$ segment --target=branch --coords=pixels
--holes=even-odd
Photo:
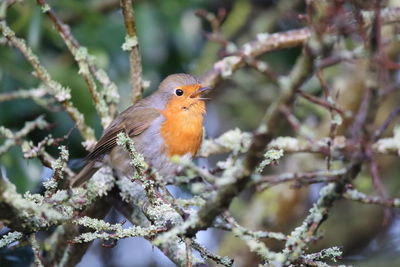
[[[132,224],[140,226],[147,227],[151,222],[155,225],[162,225],[166,223],[171,224],[178,224],[182,223],[180,215],[170,207],[167,206],[159,207],[155,209],[150,206],[143,188],[139,185],[130,181],[124,177],[117,182],[117,185],[120,191],[114,192],[113,197],[113,206],[125,216]],[[186,249],[180,246],[181,240],[175,236],[164,242],[158,243],[154,242],[154,239],[149,240],[154,245],[158,247],[162,253],[178,266],[187,267],[186,256]],[[197,257],[195,261],[202,262]]]
[[[24,235],[20,232],[16,231],[13,231],[1,236],[0,241],[0,248],[6,247],[7,246],[23,238]]]
[[[61,103],[64,108],[69,115],[75,122],[80,132],[86,141],[95,141],[94,130],[88,126],[84,120],[84,116],[78,111],[70,100],[71,98],[70,89],[51,79],[50,75],[47,71],[41,64],[37,56],[33,54],[32,50],[27,46],[25,40],[16,37],[14,32],[2,21],[0,24],[0,33],[15,47],[22,53],[25,58],[32,66],[34,70],[34,75],[42,81],[47,88],[49,94],[53,96],[57,101]]]
[[[45,241],[45,245],[52,249],[45,254],[44,261],[46,266],[55,266],[74,267],[79,263],[91,244],[91,242],[80,244],[71,244],[66,242],[83,233],[84,228],[81,227],[69,221],[62,225],[58,226],[51,236]],[[98,198],[82,212],[81,211],[80,216],[87,216],[93,218],[103,219],[109,211],[111,207],[109,199],[105,196]]]
[[[6,138],[6,140],[0,147],[0,156],[7,152],[12,146],[20,144],[22,139],[28,135],[29,133],[37,128],[40,129],[44,129],[48,127],[49,127],[49,125],[43,118],[43,116],[39,116],[38,118],[33,121],[27,122],[25,123],[24,127],[20,130],[18,132],[14,133],[9,129],[5,128],[4,126],[0,126],[0,138]]]
[[[261,191],[266,189],[274,185],[275,185],[287,182],[295,182],[301,184],[305,184],[325,182],[331,182],[335,180],[345,174],[347,170],[345,169],[341,169],[337,170],[320,171],[300,173],[286,173],[275,175],[262,176],[253,183],[257,186],[257,190]]]
[[[68,26],[62,22],[56,14],[50,7],[46,0],[37,0],[38,5],[42,7],[43,12],[46,13],[53,23],[57,31],[60,35],[64,41],[75,60],[79,66],[79,73],[84,79],[88,87],[94,102],[96,110],[100,117],[103,127],[106,127],[112,121],[111,113],[106,102],[101,94],[97,91],[97,87],[94,79],[91,72],[91,67],[93,72],[97,71],[91,61],[93,61],[92,56],[88,52],[86,47],[80,46],[79,42],[74,38]],[[115,94],[116,92],[111,91],[107,94]]]
[[[235,55],[228,56],[218,61],[201,77],[204,84],[215,87],[221,81],[228,78],[238,69],[244,66],[246,57],[255,58],[272,51],[303,45],[311,36],[311,32],[309,28],[301,28],[303,29],[292,30],[284,32],[270,34],[268,33],[258,33],[256,39],[243,45]],[[400,21],[400,8],[386,8],[381,10],[382,24],[388,24]],[[363,27],[368,27],[372,24],[374,16],[374,11],[363,11],[362,15],[364,23]],[[347,23],[352,24],[356,23],[352,18],[353,13],[347,14],[347,18],[352,19]]]
[[[72,188],[69,197],[66,190],[60,190],[51,196],[48,202],[53,203],[63,203],[66,207],[71,206],[73,211],[82,210],[78,216],[87,216],[93,218],[103,219],[109,211],[111,204],[110,198],[106,196],[114,186],[114,178],[110,168],[104,167],[97,172],[88,182],[86,186],[87,190],[80,188]],[[71,222],[71,217],[62,224],[58,226],[51,236],[45,241],[46,246],[52,249],[46,253],[44,259],[46,266],[58,264],[60,266],[75,266],[81,259],[90,245],[90,242],[83,244],[78,244],[72,245],[66,242],[83,233],[84,229]]]
[[[228,267],[233,266],[233,259],[231,259],[227,257],[222,257],[214,254],[206,249],[203,245],[199,243],[194,240],[191,241],[191,246],[196,250],[203,256],[201,257],[207,258],[212,260],[216,263]]]
[[[257,34],[257,39],[242,46],[235,55],[226,57],[214,63],[213,67],[204,74],[201,79],[204,84],[214,87],[221,81],[231,76],[236,70],[245,65],[245,58],[250,57],[254,58],[271,51],[278,50],[291,47],[300,46],[310,37],[310,33],[309,29],[305,28],[304,29],[294,30],[272,34],[264,33]]]
[[[13,100],[16,99],[24,99],[31,98],[35,100],[39,100],[48,94],[47,90],[44,89],[46,88],[35,88],[37,89],[25,90],[21,90],[14,92],[0,94],[0,102]]]
[[[324,155],[332,154],[332,157],[337,158],[344,155],[348,155],[360,149],[360,144],[356,144],[344,136],[336,136],[332,138],[327,137],[315,140],[309,140],[300,138],[285,136],[281,136],[270,141],[266,148],[270,149],[283,150],[285,154],[290,153],[318,153]],[[249,148],[252,134],[245,132],[241,132],[235,129],[228,131],[215,139],[208,139],[204,140],[202,147],[198,155],[200,157],[207,157],[216,154],[222,154],[232,152],[234,153],[247,151]],[[372,151],[375,153],[400,155],[400,127],[398,131],[395,128],[395,133],[393,137],[378,139],[372,146]]]
[[[122,46],[123,51],[130,51],[130,58],[129,56],[130,64],[130,72],[132,91],[132,103],[135,103],[141,99],[143,90],[142,79],[142,71],[141,58],[139,50],[139,45],[137,35],[134,15],[134,11],[132,7],[132,0],[121,0],[120,2],[124,18],[125,26],[127,31],[127,35],[125,38],[125,42]]]
[[[322,222],[326,219],[331,208],[335,200],[341,197],[341,193],[344,192],[346,182],[355,178],[361,170],[361,166],[360,161],[349,166],[346,173],[340,177],[338,181],[334,183],[330,183],[320,190],[320,196],[318,200],[309,211],[309,215],[304,220],[301,225],[292,231],[285,245],[285,249],[283,251],[283,255],[276,258],[281,264],[286,265],[298,259],[311,241],[315,238],[314,236]]]
[[[77,209],[81,209],[93,203],[98,198],[107,194],[114,184],[114,179],[110,174],[103,171],[98,171],[88,183],[88,189],[79,188],[73,189],[69,192],[66,190],[59,190],[47,198],[37,194],[32,194],[26,193],[22,197],[16,190],[16,186],[4,178],[0,174],[0,209],[9,211],[6,213],[0,213],[0,220],[7,226],[15,230],[22,232],[29,233],[47,229],[51,226],[63,224],[71,219],[73,215],[73,211]]]
[[[342,196],[346,199],[355,201],[367,204],[374,204],[386,207],[395,208],[400,208],[400,198],[391,198],[393,199],[388,198],[384,198],[377,196],[369,196],[365,194],[354,189],[348,189]]]

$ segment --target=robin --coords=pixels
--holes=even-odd
[[[129,164],[129,154],[117,145],[117,135],[122,131],[134,141],[135,149],[142,154],[147,163],[166,179],[171,178],[178,171],[178,166],[169,160],[175,155],[184,156],[191,159],[195,156],[201,146],[203,131],[202,123],[206,110],[203,94],[212,88],[203,86],[197,78],[188,74],[174,74],[165,78],[153,94],[129,107],[118,115],[105,130],[102,136],[94,148],[86,158],[86,165],[71,182],[72,187],[78,186],[86,181],[102,166],[103,162],[107,162],[122,174],[129,175],[133,174],[133,169]]]

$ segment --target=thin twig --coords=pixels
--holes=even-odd
[[[38,6],[39,4],[54,24],[57,31],[60,35],[64,41],[79,66],[79,74],[82,75],[88,87],[94,102],[96,110],[100,117],[104,128],[111,122],[111,115],[108,106],[100,93],[98,92],[96,83],[90,70],[91,70],[90,65],[94,65],[90,61],[90,56],[88,53],[86,48],[82,47],[79,43],[73,36],[68,26],[69,25],[64,24],[54,11],[50,7],[46,0],[37,0]]]
[[[327,101],[320,99],[306,92],[302,91],[298,91],[299,94],[303,97],[311,102],[321,106],[329,110],[334,110],[343,116],[345,116],[345,112],[339,108],[332,104]]]
[[[56,100],[62,104],[64,108],[71,118],[75,121],[80,132],[86,141],[95,141],[94,130],[88,126],[85,121],[83,116],[70,100],[71,96],[69,88],[64,87],[59,83],[53,80],[48,72],[41,64],[37,56],[33,54],[32,50],[27,46],[25,40],[20,38],[16,37],[15,32],[10,29],[4,22],[0,22],[0,33],[4,35],[10,43],[22,53],[25,58],[32,66],[34,70],[34,75],[41,80],[45,84],[48,89],[49,94],[51,94]]]
[[[348,189],[343,195],[344,198],[350,200],[359,202],[367,204],[374,204],[391,208],[400,208],[400,198],[382,198],[378,196],[370,196],[358,191],[359,190],[353,189]]]
[[[218,255],[214,254],[207,249],[202,245],[194,240],[191,241],[191,246],[196,250],[205,258],[211,259],[212,260],[216,263],[227,267],[233,266],[233,259],[231,259],[228,257],[222,257]]]
[[[297,173],[298,172],[290,173],[286,173],[275,175],[270,175],[264,176],[254,182],[257,186],[257,190],[261,191],[266,189],[271,186],[283,183],[289,182],[293,182],[301,184],[305,184],[325,182],[331,182],[335,181],[338,177],[342,176],[348,170],[344,169],[338,169],[340,170],[317,171],[313,172]]]
[[[381,127],[378,128],[373,135],[373,141],[375,141],[375,142],[381,137],[384,132],[398,115],[400,114],[400,107],[398,107],[390,113],[388,117],[381,126]]]
[[[132,89],[132,96],[131,94],[132,102],[135,103],[141,99],[143,90],[142,81],[142,71],[141,58],[139,50],[139,46],[136,28],[135,22],[134,13],[131,0],[121,0],[121,6],[124,18],[125,25],[127,32],[127,36],[125,42],[123,46],[123,50],[130,51],[130,58],[129,56],[130,64],[130,78]]]

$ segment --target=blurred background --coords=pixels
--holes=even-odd
[[[210,23],[195,15],[198,9],[204,9],[212,13],[226,12],[220,31],[226,39],[239,46],[255,38],[261,32],[277,32],[306,26],[298,15],[305,13],[303,1],[291,0],[190,0],[137,0],[134,7],[145,80],[150,81],[150,86],[144,93],[149,95],[164,77],[173,73],[184,72],[200,75],[206,71],[226,52],[220,43],[209,41],[206,34],[211,31]],[[314,244],[311,251],[333,246],[340,246],[344,249],[343,263],[359,266],[400,266],[400,219],[394,210],[390,219],[384,222],[384,211],[382,207],[341,200],[334,207],[328,219],[323,225],[323,237]],[[239,128],[244,131],[252,131],[257,127],[267,107],[279,93],[275,78],[289,72],[301,51],[300,47],[268,53],[260,59],[271,67],[271,72],[267,75],[249,67],[239,70],[228,80],[224,82],[211,94],[205,126],[208,137],[216,137],[230,129]],[[118,87],[121,96],[119,106],[120,111],[130,105],[129,63],[128,54],[120,49],[126,33],[118,1],[108,0],[59,0],[49,2],[64,22],[70,25],[73,34],[96,58],[97,63],[106,70]],[[72,100],[99,137],[102,129],[85,82],[78,73],[78,67],[49,20],[34,1],[23,1],[12,6],[7,13],[7,22],[17,35],[26,39],[29,45],[39,57],[54,79],[72,90]],[[258,193],[254,188],[247,189],[232,204],[231,211],[242,225],[253,230],[280,231],[288,235],[302,221],[315,200],[322,185],[317,184],[299,188],[289,184],[282,184]],[[20,129],[26,122],[44,114],[46,119],[54,125],[50,132],[55,137],[69,136],[63,143],[68,147],[71,159],[80,159],[86,155],[81,138],[72,121],[58,105],[49,105],[50,99],[44,98],[39,100],[23,99],[0,102],[0,125],[15,130]],[[116,247],[111,249],[101,247],[98,242],[94,242],[79,266],[174,266],[165,256],[144,239],[132,238],[119,241]],[[325,70],[325,78],[333,90],[340,90],[339,106],[346,110],[358,110],[365,74],[362,58],[357,61],[336,65]],[[25,160],[20,148],[16,146],[0,157],[0,164],[5,168],[7,175],[21,193],[26,191],[37,192],[41,190],[40,182],[52,175],[38,160]],[[40,84],[31,74],[32,69],[18,51],[2,44],[0,48],[0,94],[35,88]],[[299,97],[292,111],[299,120],[301,127],[296,133],[290,126],[281,129],[281,136],[299,136],[317,138],[327,136],[329,132],[329,112]],[[252,266],[260,260],[236,236],[217,230],[209,230],[198,234],[199,241],[214,252],[232,257],[235,261],[235,266]],[[279,165],[268,169],[268,173],[296,172],[317,170],[326,163],[323,157],[307,154],[286,155]],[[399,158],[394,156],[379,156],[379,162],[382,178],[389,196],[399,197],[400,181]],[[12,249],[0,249],[0,266],[28,266],[32,258],[30,249],[25,246]],[[400,101],[398,93],[380,105],[377,125],[381,124],[387,115]],[[368,170],[364,171],[355,181],[357,188],[366,193],[375,194]],[[313,78],[305,85],[304,90],[315,95],[320,95],[322,91],[317,79]],[[49,131],[36,130],[28,136],[35,144],[48,135]],[[387,53],[397,60],[399,48],[399,40],[392,40]],[[199,164],[212,166],[225,155],[199,160]],[[348,46],[357,46],[363,41],[350,35],[346,41]],[[283,243],[267,240],[267,246],[274,250],[282,249]],[[122,221],[121,216],[113,210],[107,217],[107,221]],[[57,152],[56,146],[47,150],[56,158]],[[395,28],[385,33],[392,36],[399,34]],[[386,136],[392,136],[393,127],[389,127]],[[345,126],[338,133],[345,135],[347,130]],[[390,5],[397,5],[397,1],[390,1]],[[394,73],[394,80],[398,81],[398,74]]]

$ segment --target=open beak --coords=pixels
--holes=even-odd
[[[212,87],[208,86],[204,86],[206,87],[202,87],[200,88],[196,91],[190,95],[190,98],[196,98],[200,96],[201,96],[206,93],[212,89]]]

